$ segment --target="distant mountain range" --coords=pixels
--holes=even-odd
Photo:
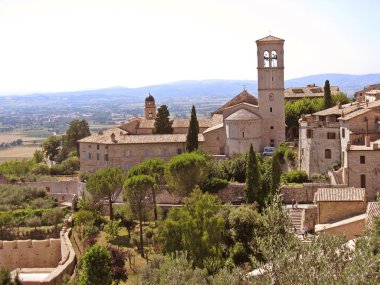
[[[112,97],[127,96],[133,101],[140,100],[150,93],[158,99],[165,99],[183,97],[199,97],[208,96],[213,97],[217,96],[226,97],[230,97],[239,93],[245,87],[250,93],[257,94],[257,80],[225,80],[213,79],[211,80],[187,80],[136,88],[119,87],[115,87],[93,90],[68,92],[46,93],[37,93],[26,95],[17,95],[22,97],[37,96],[49,96],[75,97],[79,96],[84,100],[100,96],[104,96],[111,100]],[[323,86],[326,79],[330,80],[330,84],[339,86],[340,90],[351,96],[358,90],[371,84],[380,83],[380,73],[374,74],[359,75],[341,74],[323,74],[313,75],[287,80],[284,87],[300,87],[314,83],[317,85]]]

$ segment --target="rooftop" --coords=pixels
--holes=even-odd
[[[372,226],[375,217],[380,218],[380,202],[368,202],[367,207],[367,212],[366,210],[367,218],[366,216],[367,222],[367,226],[370,227]]]
[[[285,99],[292,99],[309,98],[322,97],[324,96],[324,92],[323,87],[315,86],[315,84],[311,84],[306,87],[294,87],[286,88],[284,92],[285,95]],[[338,94],[340,90],[338,86],[331,86],[330,88],[332,96]]]
[[[317,190],[316,197],[316,202],[329,201],[365,201],[366,196],[365,192],[365,188],[360,188],[349,187],[345,188],[320,188]]]
[[[233,113],[226,118],[226,120],[231,121],[242,121],[242,120],[246,121],[251,120],[256,120],[260,118],[255,114],[244,109],[241,109]]]
[[[282,39],[271,35],[267,36],[263,38],[257,40],[256,43],[259,42],[277,41],[282,41],[282,42],[286,41]]]
[[[242,92],[230,100],[217,110],[212,114],[220,114],[227,108],[243,103],[247,103],[253,105],[258,105],[258,99],[254,96],[249,93],[245,90],[242,91]]]

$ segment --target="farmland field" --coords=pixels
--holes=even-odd
[[[35,150],[39,148],[40,147],[36,145],[34,146],[18,146],[10,148],[2,149],[0,151],[0,163],[7,160],[17,159],[30,158],[32,157]]]

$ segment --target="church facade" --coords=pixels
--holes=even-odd
[[[285,140],[284,74],[284,40],[271,36],[257,40],[258,98],[250,94],[245,90],[229,101],[213,113],[207,118],[199,118],[199,130],[198,139],[200,148],[213,155],[224,155],[228,156],[234,153],[246,153],[252,143],[256,152],[261,152],[265,146],[272,146],[276,147]],[[145,160],[156,158],[168,160],[173,156],[186,151],[186,137],[189,124],[189,119],[173,119],[173,134],[153,134],[156,111],[155,97],[149,94],[145,101],[145,118],[132,118],[125,124],[118,127],[94,134],[78,141],[80,148],[81,172],[92,172],[107,167],[120,167],[127,170]]]

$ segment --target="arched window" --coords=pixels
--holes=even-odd
[[[269,62],[270,58],[270,55],[268,51],[264,51],[264,67],[268,67],[270,66]]]
[[[149,111],[148,115],[149,119],[152,119],[153,115],[151,111]]]
[[[276,51],[272,51],[271,54],[271,66],[273,67],[277,67],[277,53]]]

